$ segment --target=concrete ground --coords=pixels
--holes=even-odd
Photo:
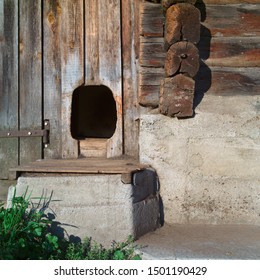
[[[260,226],[236,225],[179,225],[181,224],[169,225],[166,224],[161,228],[142,237],[136,243],[144,247],[141,250],[143,254],[143,259],[152,260],[156,259],[159,260],[177,259],[181,260],[200,259],[208,260],[209,259],[220,259],[224,260],[233,259],[248,260],[246,259],[260,260]]]

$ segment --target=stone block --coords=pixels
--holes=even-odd
[[[137,239],[140,235],[152,230],[159,226],[159,202],[157,198],[158,183],[158,179],[153,170],[144,170],[133,174],[133,184],[124,184],[121,180],[121,174],[102,174],[76,175],[61,175],[57,174],[47,175],[30,175],[19,177],[16,186],[16,195],[19,196],[24,194],[26,190],[34,204],[38,202],[41,195],[46,201],[50,200],[49,207],[46,214],[53,219],[52,230],[62,237],[68,235],[77,238],[91,237],[98,242],[108,246],[113,241],[124,241],[130,234]],[[9,191],[9,203],[13,196],[14,186]],[[145,202],[149,199],[149,203]],[[134,209],[141,209],[137,211]]]
[[[137,217],[139,218],[134,218],[133,224],[134,232],[134,236],[141,236],[158,228],[160,219],[160,205],[159,198],[155,196],[151,197],[146,199],[146,200],[138,202],[133,205],[133,217]]]
[[[136,172],[133,176],[133,189],[134,187],[133,194],[133,201],[134,203],[142,201],[148,198],[148,197],[155,196],[159,191],[159,180],[157,175],[155,171],[151,169],[146,169],[139,172]]]

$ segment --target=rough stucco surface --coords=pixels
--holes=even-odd
[[[260,225],[260,98],[256,96],[232,96],[228,97],[212,96],[205,96],[195,111],[195,118],[183,119],[170,118],[159,114],[155,111],[142,114],[140,122],[140,162],[150,164],[156,169],[160,182],[160,191],[164,207],[165,222],[170,223],[184,223],[229,224],[240,223]]]

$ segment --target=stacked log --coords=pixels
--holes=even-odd
[[[195,88],[195,82],[193,78],[197,74],[200,65],[199,56],[199,52],[195,44],[199,43],[200,35],[200,12],[193,4],[197,1],[191,0],[163,0],[162,4],[166,11],[166,21],[164,38],[165,42],[165,50],[167,51],[165,63],[165,77],[161,82],[160,90],[159,113],[172,117],[189,117],[193,116],[193,103]]]

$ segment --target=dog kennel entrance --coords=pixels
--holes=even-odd
[[[72,100],[71,125],[71,134],[73,138],[79,141],[80,156],[91,156],[95,157],[99,156],[106,157],[107,151],[107,142],[114,134],[116,130],[117,120],[117,114],[116,103],[114,99],[112,91],[107,86],[101,85],[92,85],[88,86],[82,86],[74,90]]]

